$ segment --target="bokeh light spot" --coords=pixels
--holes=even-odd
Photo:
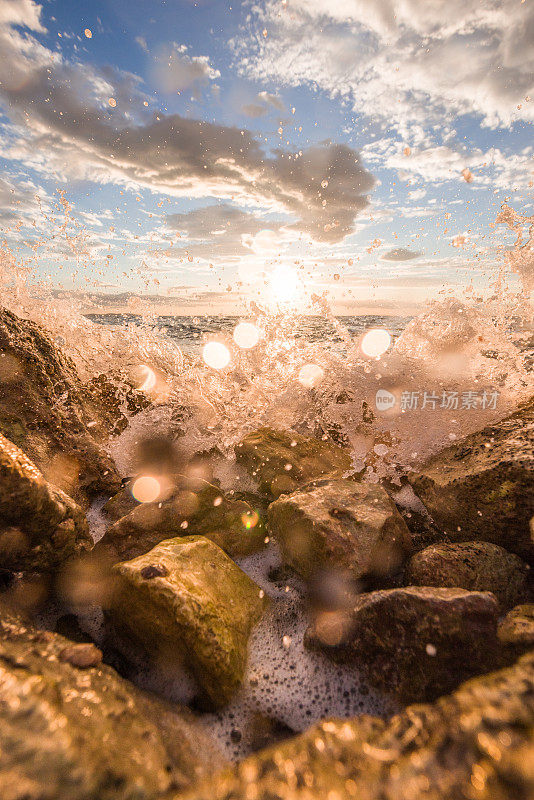
[[[215,369],[222,369],[228,365],[231,357],[230,352],[226,346],[220,342],[208,342],[203,348],[202,355],[204,362],[209,366]]]
[[[368,331],[363,337],[361,343],[361,349],[366,356],[373,358],[377,358],[387,351],[391,344],[391,337],[388,331],[384,329],[376,328]]]
[[[307,388],[315,388],[323,380],[324,374],[324,370],[319,366],[315,364],[306,364],[300,369],[298,379],[301,384]]]
[[[150,476],[141,476],[134,481],[131,490],[133,496],[139,503],[146,503],[155,502],[160,495],[161,489],[161,485],[157,478]]]
[[[243,349],[251,349],[258,343],[260,335],[259,329],[253,323],[241,322],[236,327],[233,334],[234,340],[239,347]]]

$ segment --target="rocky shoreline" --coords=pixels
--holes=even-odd
[[[140,504],[132,494],[132,480],[123,485],[105,442],[128,424],[127,416],[149,406],[150,400],[131,387],[116,389],[109,376],[97,376],[87,385],[43,329],[0,308],[0,782],[2,800],[148,800],[152,798],[364,798],[455,798],[529,800],[534,794],[534,397],[501,421],[436,454],[416,475],[401,476],[425,508],[425,515],[406,511],[388,482],[369,483],[353,470],[349,450],[329,440],[260,426],[235,447],[235,459],[255,489],[222,489],[210,468],[211,453],[197,454],[186,463],[174,459],[172,443],[154,439],[150,463],[165,469],[165,486],[157,498]],[[348,668],[364,672],[369,683],[400,704],[401,711],[389,720],[364,715],[350,720],[327,720],[282,743],[274,732],[266,747],[230,768],[199,719],[205,711],[223,707],[238,693],[246,668],[249,637],[269,606],[269,595],[235,561],[262,552],[271,538],[278,544],[284,570],[301,580],[308,618],[305,646]],[[151,696],[126,679],[137,656],[158,670],[187,675],[195,687],[191,709]],[[56,603],[71,617],[66,636],[38,628],[32,615]],[[94,605],[103,609],[105,638],[95,643],[78,625],[84,608]],[[106,533],[94,547],[86,516],[91,501],[105,497]]]

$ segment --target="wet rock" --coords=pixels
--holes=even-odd
[[[45,330],[31,321],[22,319],[0,307],[0,432],[20,447],[44,474],[46,478],[79,501],[97,493],[111,493],[118,490],[120,483],[115,467],[102,444],[110,433],[98,403],[93,401],[91,393],[79,378],[74,365],[59,349]]]
[[[504,658],[508,661],[513,661],[520,655],[530,650],[534,650],[534,603],[525,603],[517,606],[509,611],[503,619],[499,621],[498,630],[498,635],[499,641],[504,650]]]
[[[114,560],[130,559],[145,553],[162,540],[185,535],[201,535],[211,540],[234,558],[250,555],[264,547],[266,533],[260,513],[246,501],[225,495],[219,487],[197,478],[192,480],[179,475],[175,479],[176,486],[169,500],[138,505],[127,514],[109,527],[97,548],[98,552],[107,551]]]
[[[454,693],[432,704],[411,706],[387,722],[364,715],[352,720],[329,720],[321,722],[302,735],[263,751],[207,779],[195,788],[180,795],[181,800],[246,800],[251,797],[284,800],[314,800],[354,798],[366,800],[530,800],[534,795],[534,654],[529,654],[512,667],[468,681]]]
[[[13,571],[28,571],[45,572],[54,570],[66,560],[89,550],[92,545],[84,513],[74,501],[60,490],[48,483],[37,468],[19,448],[0,434],[0,568]]]
[[[486,541],[501,545],[532,563],[534,559],[534,543],[529,527],[529,521],[534,513],[534,398],[510,416],[498,423],[471,435],[434,456],[421,471],[410,479],[416,493],[421,499],[438,526],[442,527],[452,541]]]
[[[131,492],[131,488],[132,482],[130,481],[125,485],[114,495],[106,502],[102,508],[102,512],[111,520],[116,521],[130,513],[135,508],[140,504],[133,496]]]
[[[406,585],[456,587],[476,591],[491,592],[496,596],[502,608],[507,609],[527,598],[529,567],[517,556],[494,544],[483,542],[463,542],[434,544],[411,557],[406,569],[405,580]]]
[[[221,756],[190,713],[178,706],[171,706],[141,692],[93,657],[93,663],[81,663],[80,648],[94,646],[74,645],[58,634],[38,630],[2,605],[0,609],[0,708],[2,719],[0,727],[0,796],[6,800],[155,800],[171,790],[185,788],[223,764]]]
[[[318,481],[290,495],[284,495],[270,505],[268,512],[269,528],[280,544],[283,560],[305,578],[309,579],[319,570],[325,569],[346,573],[356,580],[371,577],[380,579],[398,572],[411,548],[410,534],[394,503],[383,488],[375,484],[366,484],[344,479]]]
[[[99,416],[104,419],[111,436],[121,433],[128,425],[128,418],[136,414],[150,406],[151,402],[147,395],[143,392],[133,387],[127,376],[121,372],[115,372],[109,375],[100,374],[95,376],[89,381],[87,388],[92,400],[96,403],[100,411]]]
[[[68,645],[59,652],[59,659],[81,669],[85,669],[98,666],[102,661],[102,653],[93,643],[78,643]]]
[[[116,565],[113,569],[117,579],[108,614],[118,634],[137,641],[152,658],[163,664],[183,665],[191,671],[206,699],[216,707],[226,703],[237,689],[243,677],[247,658],[247,645],[250,632],[262,614],[266,601],[258,586],[214,543],[203,537],[185,537],[163,541],[147,554]],[[159,574],[155,574],[154,565],[158,566]],[[161,574],[163,566],[167,574]]]
[[[390,694],[395,694],[403,703],[429,700],[451,690],[468,677],[489,669],[496,664],[498,603],[491,593],[471,592],[460,589],[425,587],[406,587],[361,594],[354,602],[348,623],[339,642],[332,643],[331,639],[322,635],[322,621],[320,615],[306,632],[307,646],[321,648],[337,659],[357,664],[368,676],[370,682]]]
[[[236,458],[247,470],[258,483],[261,491],[269,497],[276,498],[282,494],[291,492],[311,481],[325,476],[340,477],[351,470],[351,460],[349,452],[330,442],[306,437],[291,431],[280,431],[267,428],[261,428],[245,437],[235,448]]]

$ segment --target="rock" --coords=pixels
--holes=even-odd
[[[347,451],[330,442],[306,437],[291,431],[279,431],[268,428],[263,428],[249,434],[236,446],[235,450],[237,462],[242,464],[258,483],[261,491],[269,497],[276,498],[282,494],[291,492],[312,480],[326,476],[343,477],[352,467],[350,455]]]
[[[534,542],[529,527],[529,521],[534,513],[534,398],[510,416],[498,423],[482,430],[447,448],[430,459],[420,472],[410,478],[413,487],[438,526],[443,528],[452,541],[483,541],[492,542],[516,553],[529,562],[534,562]]]
[[[276,798],[282,800],[417,800],[530,800],[534,795],[534,654],[529,654],[512,667],[468,681],[450,696],[441,698],[434,704],[411,706],[387,722],[365,715],[351,720],[330,720],[319,723],[303,734],[249,757],[242,762],[210,777],[194,788],[180,795],[180,800],[241,800]]]
[[[502,608],[507,609],[527,598],[529,567],[517,556],[496,545],[486,542],[436,543],[411,557],[406,569],[405,580],[406,585],[453,587],[459,587],[473,591],[492,592],[497,598]]]
[[[13,571],[32,571],[43,572],[52,571],[68,559],[89,550],[92,545],[84,513],[74,501],[60,490],[48,483],[38,469],[19,448],[0,434],[0,568]]]
[[[162,541],[149,552],[130,561],[119,563],[113,569],[117,579],[108,613],[118,634],[138,642],[152,658],[163,664],[183,665],[191,671],[206,699],[214,706],[221,706],[229,700],[239,686],[246,667],[248,638],[253,627],[262,614],[266,601],[259,587],[214,543],[203,537],[185,537]]]
[[[58,634],[38,630],[2,605],[0,609],[0,710],[2,718],[0,729],[0,796],[6,800],[156,800],[171,790],[183,789],[225,763],[190,712],[142,693],[119,676],[112,668],[97,662],[93,665],[64,655],[86,645],[73,645]]]
[[[499,623],[497,632],[500,643],[504,649],[504,656],[507,661],[513,661],[521,654],[530,650],[534,650],[534,603],[526,603],[511,609]]]
[[[106,550],[114,561],[133,558],[146,552],[163,540],[178,536],[191,535],[201,535],[211,540],[234,558],[250,555],[265,546],[265,528],[261,517],[257,510],[244,500],[232,498],[224,494],[219,487],[198,478],[190,479],[183,476],[175,476],[176,486],[169,500],[138,505],[125,516],[110,526],[98,545],[98,552]]]
[[[98,493],[112,493],[120,488],[120,481],[113,462],[102,445],[109,432],[98,403],[92,401],[92,394],[82,383],[71,360],[62,353],[45,330],[31,321],[22,319],[0,307],[0,432],[22,449],[50,481],[81,502]]]
[[[69,645],[59,652],[59,659],[81,669],[98,666],[102,661],[103,654],[93,643],[78,643]]]
[[[469,676],[485,671],[495,665],[498,647],[496,635],[498,607],[495,597],[489,593],[471,592],[460,589],[425,587],[405,587],[362,594],[356,598],[342,640],[331,644],[331,639],[322,635],[322,622],[320,614],[306,633],[306,644],[311,647],[319,647],[337,659],[355,664],[368,674],[369,681],[389,694],[394,694],[404,703],[431,700],[446,692],[450,691]]]
[[[270,505],[268,512],[269,528],[279,543],[283,560],[305,578],[309,579],[319,570],[327,569],[347,573],[356,580],[371,577],[383,578],[398,571],[411,548],[410,533],[394,503],[383,488],[375,484],[367,484],[345,479],[317,481],[302,490],[281,497]]]
[[[130,481],[107,501],[102,508],[102,512],[113,521],[117,521],[128,514],[140,504],[133,496],[131,492],[131,488],[132,482]]]

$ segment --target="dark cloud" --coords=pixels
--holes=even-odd
[[[406,248],[401,247],[392,249],[381,255],[381,260],[387,261],[402,262],[416,259],[422,255],[422,251],[412,251]]]

